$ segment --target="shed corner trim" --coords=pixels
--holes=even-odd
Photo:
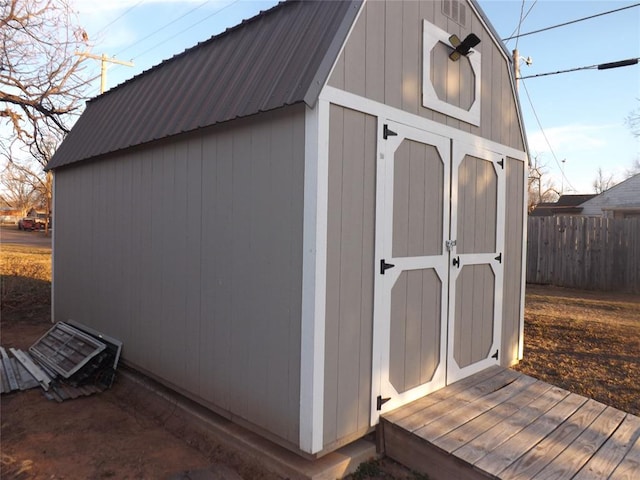
[[[327,211],[328,179],[328,137],[329,105],[328,101],[318,100],[313,108],[307,106],[305,112],[305,162],[304,187],[303,256],[302,293],[300,396],[300,424],[299,435],[300,449],[308,453],[315,454],[323,450],[323,413],[326,287]]]

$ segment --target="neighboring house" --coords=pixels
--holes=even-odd
[[[596,196],[596,194],[572,194],[570,195],[561,195],[556,202],[543,202],[536,205],[529,215],[532,216],[546,216],[569,215],[578,215],[582,214],[582,204],[586,201]]]
[[[0,223],[7,224],[16,224],[23,216],[23,210],[17,209],[13,209],[9,207],[4,208],[0,208]]]
[[[515,364],[522,355],[524,234],[526,209],[526,145],[512,72],[511,57],[475,1],[287,1],[145,72],[91,101],[47,168],[54,171],[53,319],[78,321],[122,340],[124,361],[205,406],[304,456],[321,456],[372,431],[381,414],[491,366]],[[482,41],[465,56],[450,60],[452,33],[465,40],[472,32]]]
[[[581,214],[588,216],[602,216],[608,218],[619,218],[640,217],[640,173],[631,177],[589,200],[581,204],[582,210]]]

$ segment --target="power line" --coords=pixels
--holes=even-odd
[[[96,36],[100,36],[108,27],[112,25],[130,12],[135,8],[141,4],[144,0],[139,0],[139,1],[130,7],[129,8],[106,25],[96,34]]]
[[[530,105],[538,126],[557,165],[560,170],[562,177],[566,182],[569,187],[574,191],[577,191],[570,182],[564,173],[564,172],[550,143],[542,126],[530,96],[525,82],[521,82],[522,86],[523,86]]]
[[[560,24],[547,27],[537,30],[521,34],[514,35],[501,40],[507,41],[512,39],[530,35],[561,27],[569,25],[598,17],[617,12],[635,7],[640,6],[640,3],[636,3],[631,5],[608,11],[574,20]]]
[[[188,27],[167,38],[161,42],[156,44],[152,47],[139,54],[133,58],[138,58],[166,43],[185,32],[214,16],[218,14],[224,10],[239,2],[241,0],[235,0],[197,22],[192,24]]]
[[[141,39],[136,41],[136,45],[151,37],[163,30],[174,24],[179,20],[190,14],[196,10],[203,7],[212,0],[206,0],[192,8],[180,16],[174,19],[150,33]],[[126,51],[135,45],[131,45],[116,53],[116,56]],[[137,55],[139,56],[143,54]]]
[[[523,17],[521,12],[521,18],[518,24],[518,25],[511,34],[510,38],[514,38],[516,37],[512,37],[517,33],[519,34],[520,29],[522,24],[531,12],[533,8],[536,4],[538,0],[534,0],[533,2]]]
[[[532,75],[521,77],[520,76],[520,80],[539,77],[548,76],[577,71],[590,69],[594,69],[603,70],[616,68],[638,64],[640,57],[638,58],[634,58],[612,62],[587,66],[579,67],[563,70]]]
[[[525,1],[527,0],[522,0],[518,25],[517,30],[517,35],[515,48],[517,49],[519,39],[520,29],[524,20],[524,11]]]

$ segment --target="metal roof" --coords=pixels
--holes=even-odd
[[[363,1],[361,0],[335,1],[291,0],[282,3],[158,65],[88,102],[85,110],[48,165],[48,170],[185,132],[301,102],[313,106]]]

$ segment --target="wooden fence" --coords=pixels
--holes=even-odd
[[[578,216],[559,216],[555,217],[528,217],[527,269],[527,283],[548,284],[575,288],[640,293],[640,218],[613,219]]]

